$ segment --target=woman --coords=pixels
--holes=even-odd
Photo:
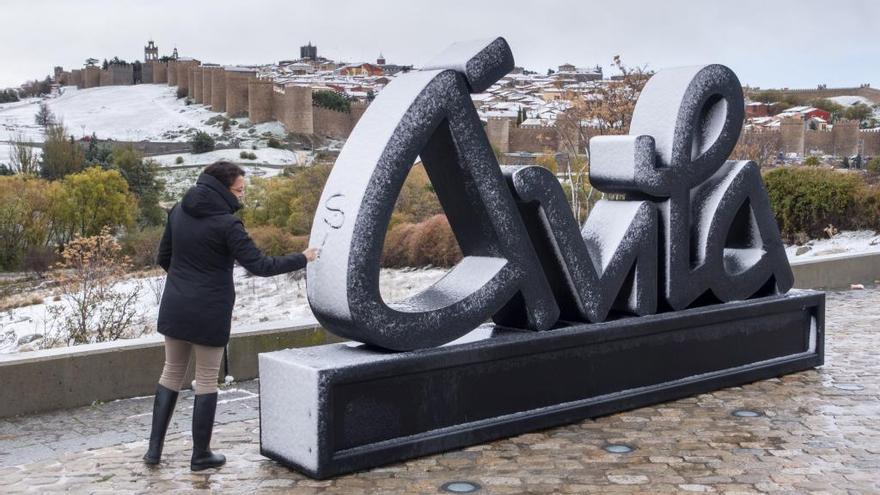
[[[246,232],[241,221],[232,214],[242,207],[240,201],[244,194],[244,171],[232,163],[220,161],[207,167],[177,205],[172,208],[160,243],[157,261],[168,273],[159,311],[157,329],[165,338],[165,365],[157,387],[148,452],[144,456],[145,463],[152,465],[159,464],[166,432],[188,365],[191,352],[195,350],[195,393],[192,423],[193,450],[190,468],[195,471],[222,466],[226,457],[211,452],[210,445],[217,400],[217,379],[224,348],[229,339],[234,298],[233,267],[235,260],[251,273],[260,276],[272,276],[301,269],[317,257],[317,249],[311,247],[302,253],[274,257],[264,256]]]

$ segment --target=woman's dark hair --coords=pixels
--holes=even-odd
[[[231,187],[237,178],[237,177],[245,175],[245,171],[240,167],[230,162],[221,160],[214,163],[205,168],[204,173],[212,176],[220,181],[227,188]]]

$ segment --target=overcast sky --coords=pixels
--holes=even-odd
[[[744,84],[766,87],[854,86],[865,82],[880,88],[880,0],[743,0],[731,1],[697,0],[526,1],[514,0],[370,0],[278,1],[186,0],[16,0],[3,2],[0,32],[0,88],[48,74],[54,65],[78,69],[87,57],[142,59],[144,42],[154,38],[163,56],[176,46],[181,54],[207,62],[234,64],[266,63],[299,57],[299,46],[310,41],[318,46],[318,54],[336,60],[373,62],[381,51],[390,63],[419,65],[454,40],[504,36],[512,47],[517,64],[541,72],[567,62],[580,66],[608,65],[618,53],[628,65],[647,65],[653,69],[694,64],[721,63],[733,68]]]

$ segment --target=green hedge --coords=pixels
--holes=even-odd
[[[787,167],[769,170],[763,175],[770,200],[783,237],[788,242],[793,242],[804,237],[819,238],[826,236],[824,230],[829,224],[840,230],[877,229],[880,216],[880,191],[874,186],[868,185],[862,176],[857,173],[810,167]]]

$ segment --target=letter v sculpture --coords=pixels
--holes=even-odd
[[[589,182],[610,196],[597,202],[582,227],[574,217],[559,179],[549,170],[535,166],[499,166],[470,96],[487,90],[515,67],[511,50],[503,38],[454,44],[421,69],[397,76],[373,101],[349,137],[328,179],[313,222],[310,244],[322,248],[319,258],[308,266],[307,287],[312,312],[326,329],[352,342],[259,354],[261,453],[317,479],[820,366],[824,358],[824,293],[792,290],[793,278],[758,167],[751,161],[727,161],[739,136],[744,116],[743,91],[734,73],[720,64],[672,69],[654,73],[639,96],[628,135],[591,138]],[[417,160],[424,165],[464,257],[437,282],[401,301],[385,301],[379,291],[380,261],[389,221],[406,176]]]

